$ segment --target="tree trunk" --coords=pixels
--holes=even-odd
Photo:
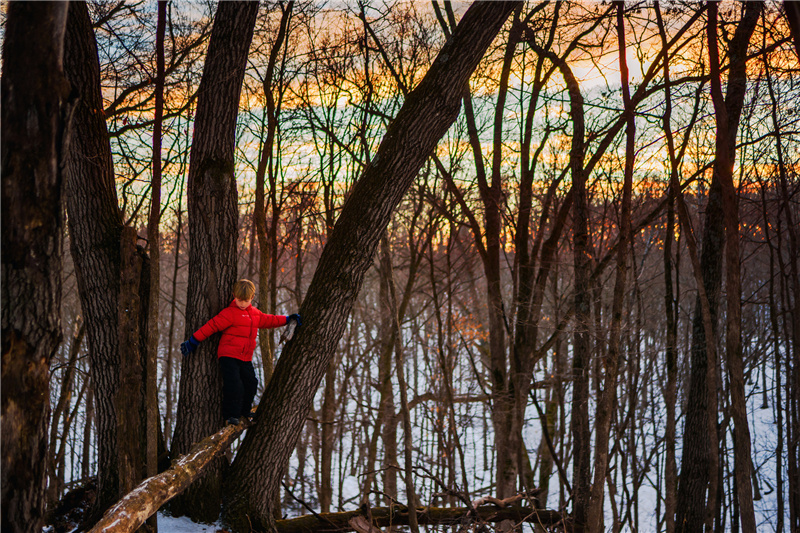
[[[274,93],[275,69],[280,51],[286,38],[294,4],[291,0],[284,8],[281,4],[282,15],[278,33],[271,49],[263,84],[263,89],[266,100],[265,110],[267,123],[267,129],[256,172],[256,181],[254,215],[255,227],[260,253],[259,276],[259,300],[262,310],[269,313],[275,313],[272,287],[277,285],[277,280],[270,276],[272,263],[278,260],[272,252],[276,247],[277,231],[276,226],[280,216],[276,197],[278,193],[276,184],[274,164],[272,164],[276,133],[278,129],[278,116],[279,112]],[[260,332],[259,337],[265,386],[270,380],[274,366],[275,349],[273,333],[269,330]],[[268,231],[265,195],[265,175],[269,172],[271,206],[273,213],[273,222]]]
[[[669,62],[665,61],[663,67],[665,109],[663,123],[670,161],[670,184],[668,191],[667,219],[664,240],[664,262],[666,329],[666,364],[667,382],[664,395],[666,410],[665,444],[666,450],[664,481],[665,493],[665,533],[675,533],[675,525],[677,482],[677,470],[675,440],[676,436],[676,421],[677,381],[678,366],[677,361],[677,332],[678,322],[676,310],[677,306],[674,294],[680,294],[673,289],[672,247],[675,229],[675,196],[681,192],[673,188],[673,184],[677,184],[679,168],[675,150],[671,121],[672,107]],[[654,5],[662,46],[667,47],[667,37],[658,1]],[[679,263],[674,267],[677,273]]]
[[[748,43],[760,14],[763,4],[757,3],[749,7],[738,27],[731,49],[731,59],[732,69],[727,89],[729,98],[723,99],[719,67],[719,54],[717,38],[717,4],[712,1],[709,5],[708,41],[711,76],[710,82],[717,128],[714,173],[718,175],[722,190],[722,203],[725,233],[726,315],[726,355],[731,397],[730,403],[734,425],[733,439],[734,453],[734,477],[743,531],[755,531],[756,527],[751,478],[751,448],[745,389],[741,334],[741,270],[739,252],[739,209],[738,193],[733,181],[733,169],[735,158],[736,130],[744,99],[746,77],[745,64]]]
[[[69,6],[64,59],[65,71],[80,99],[75,112],[75,126],[66,166],[66,193],[71,249],[86,328],[90,358],[98,455],[97,460],[98,486],[96,499],[92,509],[84,518],[84,524],[93,524],[120,495],[117,449],[117,415],[113,400],[119,385],[118,303],[120,286],[120,240],[123,223],[117,200],[111,151],[100,89],[100,70],[98,54],[87,6],[84,2],[71,2]]]
[[[8,4],[3,49],[2,97],[2,339],[2,530],[10,532],[40,531],[45,508],[50,382],[49,366],[61,340],[61,275],[63,227],[61,156],[69,129],[66,100],[69,91],[62,64],[67,7],[65,2],[35,3],[16,2]]]
[[[620,232],[617,253],[615,282],[613,296],[607,358],[605,362],[605,376],[602,390],[598,399],[595,418],[595,446],[594,475],[589,506],[587,512],[588,530],[599,533],[603,532],[603,507],[606,475],[609,459],[608,446],[612,420],[616,402],[617,377],[621,347],[621,335],[623,307],[626,288],[628,266],[629,242],[631,238],[631,223],[630,218],[636,131],[634,109],[631,102],[626,53],[624,14],[624,1],[615,2],[622,96],[626,118],[626,132],[625,161],[619,226]]]
[[[412,428],[407,394],[408,386],[405,376],[403,351],[402,346],[402,334],[398,317],[397,302],[389,243],[385,232],[381,240],[381,264],[386,273],[386,282],[388,286],[388,301],[384,303],[388,306],[394,332],[393,339],[398,386],[400,391],[400,410],[403,423],[404,465],[406,497],[409,506],[414,508],[418,505],[413,476],[413,461]],[[419,533],[419,528],[416,513],[410,513],[408,523],[411,533]]]
[[[691,375],[684,433],[684,442],[677,505],[676,528],[680,531],[702,531],[703,513],[710,514],[716,506],[717,485],[716,480],[718,438],[716,434],[716,360],[710,360],[706,346],[715,340],[708,340],[704,328],[699,296],[693,326]],[[718,123],[716,157],[707,207],[701,262],[704,289],[707,295],[712,325],[716,323],[717,311],[721,286],[721,270],[726,223],[723,202],[723,187],[720,171],[731,176],[735,153],[736,135],[743,106],[746,86],[746,57],[747,47],[763,5],[757,2],[745,3],[744,15],[737,27],[729,47],[730,65],[726,95],[722,103],[721,87],[711,91],[721,93],[714,98],[716,113],[725,115],[725,124],[722,128]],[[716,26],[709,16],[709,40],[713,31],[716,42]],[[732,181],[724,187],[731,194]],[[710,2],[709,9],[716,9],[716,4]],[[749,460],[740,460],[745,466],[749,465]],[[707,487],[709,494],[707,503],[705,494]],[[737,336],[732,331],[731,342]],[[729,353],[734,359],[740,356]],[[725,203],[732,202],[729,196]],[[708,383],[707,376],[713,381]]]
[[[575,285],[574,303],[575,309],[575,324],[572,371],[573,375],[573,404],[570,425],[573,441],[573,508],[574,530],[580,533],[586,528],[590,486],[590,437],[588,408],[589,396],[588,365],[591,357],[590,282],[588,215],[588,200],[586,194],[586,176],[584,166],[584,143],[585,127],[583,109],[583,99],[579,85],[566,61],[548,51],[537,49],[555,63],[564,77],[570,99],[570,115],[573,125],[572,140],[570,154],[570,170],[572,177],[572,192],[574,196],[573,227],[573,254]]]
[[[384,341],[381,345],[381,353],[379,361],[379,381],[381,388],[381,397],[379,409],[379,420],[383,422],[383,428],[376,427],[374,439],[377,440],[378,429],[382,429],[383,455],[383,491],[386,496],[387,504],[397,500],[398,457],[396,413],[394,397],[394,386],[392,364],[392,354],[394,347],[394,336],[400,333],[395,330],[390,311],[389,282],[389,269],[385,262],[386,258],[382,257],[380,272],[380,301],[381,329],[383,333]]]
[[[69,352],[66,370],[61,381],[61,391],[51,418],[50,427],[48,462],[48,469],[49,473],[47,502],[48,506],[57,502],[60,496],[64,478],[63,474],[59,476],[59,471],[63,471],[64,465],[63,461],[69,429],[72,419],[69,413],[68,407],[74,391],[74,380],[77,364],[77,359],[85,332],[85,325],[79,316],[75,324],[75,330],[69,348]],[[63,418],[62,438],[60,444],[56,446],[59,422]],[[75,402],[80,403],[82,395]],[[84,388],[88,381],[84,379]]]
[[[317,388],[332,357],[367,269],[371,266],[375,250],[394,210],[432,150],[458,115],[460,97],[473,70],[517,2],[489,2],[475,4],[468,9],[459,26],[416,89],[410,93],[397,116],[390,125],[374,159],[354,186],[320,258],[318,267],[301,310],[306,322],[294,339],[287,344],[257,413],[256,426],[246,436],[226,483],[222,520],[237,531],[251,528],[275,530],[270,508]]]
[[[134,228],[125,227],[122,232],[120,244],[120,288],[118,310],[118,329],[120,352],[119,386],[114,393],[113,400],[117,416],[118,459],[120,486],[119,497],[128,493],[138,484],[144,471],[142,449],[141,445],[145,437],[140,420],[140,412],[137,407],[143,403],[142,388],[142,377],[145,372],[140,360],[140,311],[141,303],[139,297],[142,268],[142,261],[136,250],[136,232]]]
[[[174,373],[173,368],[175,357],[175,317],[177,309],[177,288],[180,263],[181,239],[183,228],[183,212],[182,205],[183,195],[181,190],[179,194],[176,218],[175,243],[173,248],[174,260],[172,271],[172,277],[170,293],[170,308],[169,331],[167,340],[165,374],[165,405],[164,434],[171,437],[173,425],[174,395]]]
[[[465,88],[463,99],[467,131],[483,212],[483,229],[479,225],[477,217],[462,199],[460,203],[470,221],[474,242],[482,261],[486,283],[486,300],[489,329],[489,347],[488,362],[492,391],[491,414],[494,431],[495,471],[495,495],[502,498],[516,491],[516,480],[519,446],[514,434],[513,419],[514,395],[509,378],[510,373],[506,351],[506,321],[502,290],[500,250],[502,192],[500,171],[503,115],[508,88],[511,64],[518,41],[518,31],[511,31],[505,45],[493,125],[493,162],[491,170],[491,185],[488,180],[484,160],[482,143],[469,88]],[[447,36],[455,23],[452,8],[449,3],[444,3],[450,25],[440,18],[440,22]],[[441,174],[446,177],[452,190],[457,194],[456,189],[443,166],[437,159]],[[518,23],[518,13],[513,17]]]
[[[320,461],[319,467],[320,471],[320,486],[319,499],[322,512],[330,512],[333,492],[332,475],[332,460],[335,447],[334,436],[335,417],[337,406],[335,399],[336,358],[334,356],[325,372],[325,384],[323,394],[323,401],[320,414],[321,422],[320,432],[321,436]]]
[[[188,180],[189,273],[185,338],[191,334],[230,303],[233,284],[236,280],[238,220],[237,190],[234,171],[235,126],[245,67],[259,5],[255,2],[219,2],[203,74],[199,89]],[[215,335],[184,360],[181,375],[177,417],[173,445],[173,454],[185,454],[193,444],[221,427],[221,383],[216,354],[219,335]],[[223,465],[226,459],[220,457],[202,478],[172,503],[171,509],[177,516],[186,515],[201,522],[213,522],[218,518]]]
[[[88,385],[86,394],[85,405],[85,416],[82,439],[81,470],[81,479],[89,479],[91,472],[91,443],[92,429],[95,417],[95,411],[94,390],[91,378],[87,376]]]
[[[160,296],[160,241],[162,163],[161,159],[165,69],[164,46],[167,0],[158,0],[157,5],[155,99],[155,112],[152,143],[152,169],[151,202],[148,224],[149,282],[145,360],[145,385],[144,404],[145,423],[144,427],[145,439],[145,477],[152,477],[158,472],[158,428],[159,424],[158,389],[159,310]],[[149,523],[152,533],[157,532],[157,519],[153,516]]]
[[[792,0],[783,0],[783,7],[785,11],[786,18],[789,25],[792,38],[794,44],[795,52],[800,60],[800,4]]]

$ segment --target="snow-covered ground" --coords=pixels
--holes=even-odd
[[[203,533],[201,532],[213,533],[222,528],[217,524],[200,524],[192,521],[186,517],[181,517],[177,518],[165,515],[159,512],[157,517],[158,523],[158,529],[159,533]]]

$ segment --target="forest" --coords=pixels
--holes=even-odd
[[[285,533],[427,531],[800,532],[800,4],[792,1],[545,1],[284,0],[268,2],[191,0],[3,1],[2,6],[2,303],[2,532],[157,531],[160,517],[183,517],[222,531]],[[255,282],[254,307],[273,315],[301,314],[302,323],[288,340],[281,328],[260,330],[253,360],[259,384],[254,419],[228,425],[220,413],[222,383],[215,335],[184,357],[179,345],[231,302],[233,284],[241,278]]]

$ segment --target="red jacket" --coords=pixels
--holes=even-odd
[[[250,362],[256,346],[256,337],[259,328],[273,328],[287,325],[287,316],[265,314],[251,305],[242,311],[233,300],[228,307],[224,309],[194,333],[194,337],[199,341],[203,341],[215,333],[221,331],[222,333],[217,352],[218,357],[230,357]]]

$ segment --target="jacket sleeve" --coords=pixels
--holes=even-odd
[[[259,329],[269,328],[273,328],[283,326],[287,324],[287,317],[282,315],[274,315],[266,314],[258,310],[258,325]]]
[[[226,308],[211,319],[194,333],[194,337],[199,341],[203,341],[212,335],[229,327],[233,323]]]

